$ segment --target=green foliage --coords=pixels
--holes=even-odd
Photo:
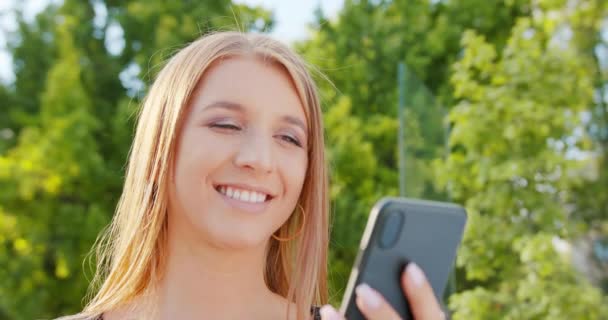
[[[608,297],[573,267],[571,253],[557,252],[554,243],[561,238],[572,243],[590,231],[606,236],[608,225],[608,94],[604,88],[608,80],[607,64],[596,53],[608,44],[601,34],[608,16],[608,2],[597,0],[577,0],[574,7],[568,1],[490,0],[433,1],[429,0],[347,1],[335,19],[328,19],[319,11],[309,39],[295,46],[334,83],[319,80],[323,101],[331,175],[332,231],[330,254],[330,282],[332,303],[339,303],[370,207],[382,196],[398,194],[397,105],[397,63],[406,63],[405,139],[407,196],[456,201],[468,207],[469,219],[447,302],[455,319],[600,319],[608,317]],[[140,96],[165,60],[184,44],[209,31],[237,28],[265,32],[273,26],[272,14],[262,8],[231,4],[229,0],[195,1],[88,1],[66,0],[60,5],[51,5],[29,23],[18,14],[18,31],[10,37],[8,48],[13,57],[16,74],[14,83],[0,86],[0,314],[0,319],[47,318],[78,311],[87,285],[82,262],[101,228],[109,221],[122,187],[122,176]],[[113,29],[124,33],[113,49],[105,47]],[[107,19],[96,19],[95,6],[106,6]]]
[[[477,286],[456,295],[451,299],[450,307],[456,310],[453,319],[603,319],[608,313],[606,298],[597,288],[591,286],[574,273],[569,262],[556,254],[552,241],[553,235],[540,233],[532,236],[520,238],[512,244],[513,250],[519,253],[518,259],[520,264],[513,268],[514,274],[510,276],[510,281],[501,282],[495,289],[491,289],[486,286]],[[506,268],[499,266],[502,270]]]
[[[503,43],[516,17],[527,11],[527,5],[523,0],[504,3],[500,1],[452,1],[448,3],[423,1],[399,1],[374,3],[367,1],[347,1],[335,20],[329,21],[319,11],[314,33],[311,39],[297,45],[307,59],[328,75],[334,85],[320,80],[321,90],[327,110],[328,146],[332,161],[332,191],[333,219],[331,261],[332,299],[339,302],[370,207],[382,196],[398,194],[398,152],[396,148],[398,127],[397,110],[397,64],[404,61],[407,65],[406,76],[405,138],[406,196],[433,199],[447,199],[447,193],[435,184],[433,161],[445,155],[445,139],[447,129],[443,120],[445,109],[441,104],[452,100],[450,84],[447,80],[450,65],[460,53],[459,38],[465,29],[473,27]],[[340,125],[332,125],[333,113],[340,113]],[[335,137],[342,137],[349,146],[336,142]],[[367,153],[375,159],[373,167],[369,164]],[[476,19],[469,18],[470,11],[480,14]],[[341,156],[346,148],[350,154]]]
[[[12,318],[22,317],[31,318],[38,316],[52,317],[57,312],[67,312],[74,303],[69,301],[80,301],[87,284],[82,280],[81,267],[83,256],[99,229],[106,220],[109,204],[98,204],[92,196],[99,193],[98,181],[102,180],[104,166],[91,133],[95,130],[97,121],[91,114],[92,103],[81,85],[81,68],[78,60],[80,56],[70,37],[75,21],[67,20],[56,29],[59,57],[48,73],[45,88],[41,94],[37,125],[24,127],[20,133],[17,145],[0,158],[0,178],[2,182],[2,218],[8,220],[6,236],[1,240],[6,251],[0,257],[0,264],[7,267],[2,278],[6,280],[1,287],[0,292],[6,313]],[[58,299],[54,292],[62,292],[63,299]],[[41,306],[46,307],[45,313],[40,314]]]
[[[579,195],[575,190],[590,182],[583,173],[585,162],[572,155],[586,153],[593,146],[589,137],[581,130],[584,126],[581,115],[593,104],[593,78],[586,60],[573,47],[550,41],[552,34],[543,29],[546,24],[544,20],[522,19],[514,27],[506,46],[501,51],[474,32],[466,32],[463,38],[464,56],[454,65],[452,77],[455,97],[460,100],[450,112],[449,119],[453,126],[449,142],[451,151],[446,160],[437,162],[440,181],[449,188],[454,199],[467,205],[470,219],[457,262],[465,271],[470,289],[454,295],[450,301],[456,319],[573,319],[600,319],[608,315],[608,300],[598,288],[593,287],[581,276],[577,276],[569,262],[562,260],[552,244],[552,237],[574,238],[597,220],[578,215]],[[597,212],[596,219],[606,213]]]
[[[581,1],[574,11],[563,1],[403,1],[386,2],[348,1],[335,19],[327,20],[320,11],[312,38],[298,45],[308,59],[329,76],[336,88],[320,80],[327,110],[328,147],[332,158],[332,198],[334,209],[331,251],[332,297],[338,304],[370,205],[382,195],[397,195],[397,96],[396,71],[399,61],[407,64],[405,128],[407,196],[451,200],[464,204],[469,212],[469,222],[457,262],[454,291],[448,302],[456,319],[525,319],[564,318],[598,319],[608,315],[606,296],[573,268],[568,257],[564,258],[553,247],[553,239],[566,239],[573,243],[581,234],[607,223],[606,188],[606,142],[608,118],[601,116],[607,107],[593,98],[607,81],[606,73],[594,54],[602,19],[608,16],[606,5],[599,1]],[[598,114],[587,121],[588,114]],[[591,166],[598,173],[588,172]]]
[[[58,6],[50,6],[29,23],[18,14],[18,30],[9,41],[9,49],[14,58],[16,78],[14,83],[0,88],[0,272],[0,319],[22,319],[51,318],[80,311],[92,270],[85,258],[100,231],[109,221],[120,193],[126,155],[131,142],[138,95],[133,82],[144,82],[150,79],[136,73],[126,85],[119,76],[132,65],[147,70],[147,60],[154,55],[154,65],[161,64],[168,55],[158,56],[155,52],[191,41],[210,29],[234,25],[241,17],[243,30],[265,30],[273,24],[266,10],[241,5],[232,7],[229,1],[208,2],[204,5],[178,2],[120,1],[95,2],[107,8],[107,19],[103,23],[95,22],[95,12],[92,2],[67,0]],[[109,26],[118,24],[125,30],[125,48],[119,53],[108,51],[104,43]],[[201,29],[196,25],[212,21],[216,15],[228,17]]]

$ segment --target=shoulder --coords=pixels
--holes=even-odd
[[[54,319],[57,320],[102,320],[104,316],[100,315],[96,315],[90,316],[92,315],[86,315],[82,313],[81,313],[73,315],[65,316],[64,316]]]
[[[271,318],[276,319],[285,319],[285,307],[288,306],[289,310],[289,314],[288,319],[296,319],[297,305],[293,302],[289,301],[285,298],[274,293],[274,302],[266,305],[271,306],[275,311]],[[320,306],[310,306],[310,320],[321,320],[320,311]]]
[[[312,319],[315,320],[321,320],[320,309],[321,308],[317,306],[313,306],[311,307],[311,311]],[[84,318],[77,318],[69,319],[70,320],[97,320],[106,320],[108,319],[104,319],[104,315],[100,313],[100,315],[94,317]],[[56,320],[69,320],[65,319],[61,318]]]

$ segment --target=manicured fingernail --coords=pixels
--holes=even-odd
[[[357,296],[361,297],[365,305],[371,309],[374,309],[380,306],[381,300],[380,295],[373,289],[366,284],[361,284],[357,286],[356,291]]]
[[[340,320],[340,316],[334,308],[329,305],[324,305],[320,310],[321,319],[326,320]]]
[[[422,270],[415,263],[409,263],[406,270],[407,274],[410,278],[416,287],[421,287],[425,280],[424,272],[423,274]]]

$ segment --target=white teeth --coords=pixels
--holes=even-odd
[[[253,191],[234,189],[231,187],[221,186],[217,189],[223,194],[231,198],[245,202],[255,203],[259,203],[263,202],[267,199],[267,195],[263,193],[260,193]]]
[[[258,193],[257,201],[260,202],[264,202],[266,199],[267,195],[265,194]]]

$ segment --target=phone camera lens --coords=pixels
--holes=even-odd
[[[398,211],[392,211],[386,215],[379,239],[379,246],[385,249],[390,248],[395,245],[399,237],[400,233],[403,223],[404,217],[402,213]]]

